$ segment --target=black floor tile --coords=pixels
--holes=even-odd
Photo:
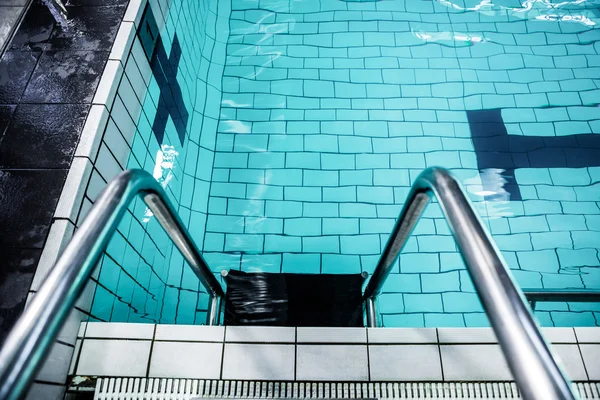
[[[0,0],[0,6],[24,6],[27,4],[28,0]]]
[[[2,256],[0,259],[0,345],[2,344],[6,336],[22,312],[24,308],[35,270],[41,254],[41,250],[35,249],[26,249],[0,248],[0,252]]]
[[[109,53],[105,52],[83,51],[49,51],[43,53],[23,95],[22,102],[31,103],[90,103],[93,98]]]
[[[17,107],[9,126],[0,145],[0,168],[69,168],[89,107],[88,105],[63,104],[52,104],[48,105],[36,104],[22,104]]]
[[[0,247],[15,247],[42,248],[49,230],[52,217],[55,209],[67,174],[67,170],[0,170]]]
[[[3,135],[10,122],[11,118],[16,106],[12,105],[0,105],[0,143],[1,143]]]
[[[22,51],[31,50],[44,50],[48,47],[47,43],[56,24],[54,17],[50,13],[47,7],[38,5],[32,5],[26,14],[11,43],[10,49]]]
[[[5,53],[0,61],[0,104],[14,104],[18,102],[23,94],[41,53],[39,52],[17,52],[9,51]]]
[[[56,50],[68,49],[71,50],[81,50],[110,51],[116,35],[126,7],[121,5],[119,6],[67,7],[69,18],[69,25],[66,30],[57,25],[52,34],[49,43],[51,49]]]
[[[107,6],[124,5],[128,5],[129,0],[68,0],[63,3],[67,6],[72,6],[76,7],[81,6]]]

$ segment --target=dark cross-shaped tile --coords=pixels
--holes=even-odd
[[[182,146],[184,141],[186,128],[189,116],[185,106],[180,85],[176,78],[178,65],[181,58],[181,48],[176,34],[173,41],[170,53],[168,58],[161,38],[159,37],[154,55],[151,63],[153,74],[160,88],[160,99],[157,108],[157,112],[153,122],[153,130],[159,144],[162,144],[168,119],[170,115],[176,129]]]
[[[592,134],[583,134],[549,137],[509,135],[506,128],[501,115],[501,109],[467,111],[473,144],[475,149],[479,170],[494,169],[504,170],[502,176],[506,181],[504,188],[510,195],[510,200],[521,200],[521,194],[517,183],[514,178],[514,170],[518,168],[578,168],[600,166],[600,135]],[[486,188],[484,183],[484,190],[493,190],[493,188]]]
[[[160,97],[156,115],[154,119],[152,128],[159,145],[163,142],[167,123],[170,116],[176,128],[181,144],[183,145],[189,115],[185,106],[181,89],[177,77],[178,68],[181,57],[181,47],[176,33],[168,57],[161,37],[158,32],[158,27],[149,3],[143,14],[137,34],[151,66],[155,78],[160,88]]]

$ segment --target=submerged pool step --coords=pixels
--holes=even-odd
[[[95,387],[94,400],[122,399],[191,400],[208,398],[217,399],[355,399],[520,399],[515,382],[386,382],[382,383],[352,382],[283,382],[179,379],[151,378],[98,378]],[[582,400],[600,400],[600,383],[596,382],[574,383]]]
[[[223,273],[227,286],[225,309],[225,325],[245,325],[303,327],[363,327],[362,286],[367,275],[363,274],[307,274],[285,273],[254,273],[233,270]]]

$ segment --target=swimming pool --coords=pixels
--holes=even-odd
[[[86,195],[82,215],[113,172],[129,167],[150,170],[168,192],[217,277],[222,269],[275,272],[332,273],[372,272],[414,178],[427,166],[449,167],[464,186],[500,248],[518,283],[524,288],[600,288],[600,45],[598,1],[551,2],[547,1],[451,1],[229,0],[151,1],[139,25],[143,27],[123,60],[124,68],[96,164]],[[198,282],[141,201],[135,203],[110,244],[98,273],[91,317],[108,321],[183,323],[203,323],[208,299]],[[408,243],[379,300],[384,326],[484,326],[488,323],[437,203],[431,205]],[[537,306],[536,317],[546,326],[600,326],[600,305],[589,303],[544,303]]]

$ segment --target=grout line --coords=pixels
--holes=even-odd
[[[146,372],[146,377],[150,377],[150,368],[153,355],[154,346],[156,335],[157,326],[158,325],[154,324],[153,335],[153,337],[150,344],[150,349],[148,357]]]
[[[367,364],[367,371],[368,381],[371,382],[371,368],[370,351],[370,347],[368,343],[368,341],[366,345]]]
[[[227,326],[224,326],[223,332],[222,351],[221,358],[220,373],[219,375],[220,379],[223,379],[224,365],[225,347],[226,343],[225,338],[226,340],[226,334]]]
[[[583,356],[583,350],[582,350],[580,345],[579,344],[575,345],[577,346],[578,352],[581,359],[582,363],[586,376],[589,381],[590,377],[590,374],[589,374],[587,366],[585,360]]]
[[[443,364],[442,356],[441,351],[441,344],[439,340],[439,331],[436,327],[436,331],[437,343],[438,353],[440,365],[440,369],[442,377],[442,381],[445,381],[444,371]]]

